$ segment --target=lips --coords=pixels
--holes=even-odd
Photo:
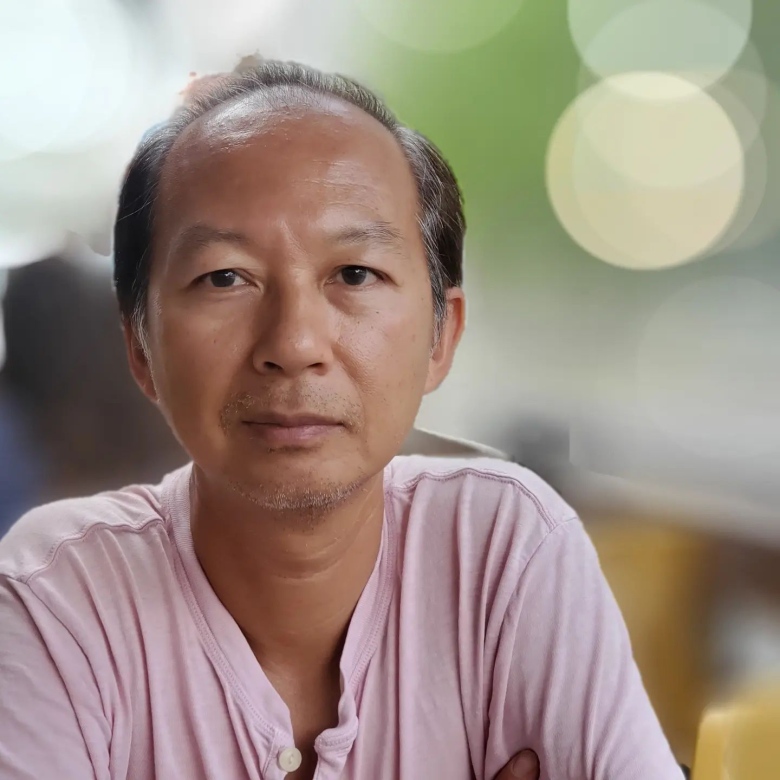
[[[251,415],[253,416],[242,421],[248,424],[267,426],[273,426],[285,428],[295,428],[329,426],[336,426],[342,423],[335,419],[319,415],[304,413],[288,414],[273,412],[266,412],[261,414]]]
[[[245,429],[254,440],[262,442],[273,450],[299,450],[317,446],[339,431],[345,430],[342,423],[331,418],[308,414],[291,414],[265,413],[243,420]]]

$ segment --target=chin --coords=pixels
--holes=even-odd
[[[366,483],[366,475],[354,475],[352,479],[345,479],[346,474],[332,475],[322,468],[321,459],[315,468],[301,464],[298,468],[292,463],[258,464],[249,472],[244,468],[242,473],[233,470],[226,475],[232,488],[244,498],[259,507],[270,511],[289,513],[321,513],[341,504]]]
[[[317,516],[337,507],[351,496],[356,488],[350,486],[338,485],[327,486],[321,485],[281,484],[277,485],[251,483],[236,481],[231,483],[231,487],[241,496],[259,508],[270,512],[294,515]]]

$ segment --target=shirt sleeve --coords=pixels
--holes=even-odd
[[[81,650],[65,627],[31,593],[25,584],[0,578],[0,776],[5,780],[40,780],[44,778],[57,778],[61,780],[106,780],[108,773],[98,769],[99,764],[107,768],[108,743],[107,730],[94,680]]]
[[[627,630],[617,605],[601,571],[595,549],[578,519],[569,520],[552,530],[530,558],[502,626],[494,670],[485,778],[493,778],[511,756],[523,748],[533,748],[540,758],[542,780],[679,780],[683,777],[646,694],[632,654]]]

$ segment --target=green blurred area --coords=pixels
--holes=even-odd
[[[492,285],[523,285],[524,289],[557,288],[609,296],[610,289],[652,299],[693,280],[737,269],[742,273],[774,275],[765,265],[774,254],[765,247],[662,271],[636,272],[609,266],[585,253],[567,236],[554,215],[545,191],[545,160],[548,141],[559,117],[576,96],[583,66],[570,36],[566,1],[526,0],[513,18],[497,35],[474,47],[454,52],[424,52],[395,43],[358,16],[356,36],[363,64],[361,76],[379,91],[402,119],[429,136],[441,148],[454,167],[465,195],[470,248],[477,247],[479,275]],[[776,83],[780,72],[780,48],[775,44],[780,25],[780,4],[770,0],[755,0],[752,38],[763,60],[766,75]],[[452,13],[471,14],[477,20],[489,5],[505,5],[507,0],[487,0],[483,3],[458,1]],[[420,23],[427,21],[420,9],[406,3],[405,14],[421,13]],[[592,0],[595,6],[603,7],[608,0]]]
[[[568,33],[565,4],[535,0],[522,4],[515,18],[497,35],[480,46],[453,53],[427,53],[396,45],[366,24],[363,46],[366,53],[366,74],[402,119],[434,140],[453,165],[465,195],[470,238],[479,239],[481,267],[496,280],[518,279],[543,281],[576,269],[577,259],[571,251],[554,262],[541,262],[520,251],[506,251],[500,235],[528,230],[536,237],[550,234],[560,246],[562,236],[544,191],[544,159],[549,138],[557,119],[574,96],[579,62]],[[471,3],[474,15],[480,13],[480,4]]]

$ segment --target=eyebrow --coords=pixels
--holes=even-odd
[[[347,227],[334,233],[330,238],[332,243],[349,245],[374,244],[385,246],[399,251],[404,247],[403,235],[388,222],[378,220]]]
[[[202,223],[196,223],[185,228],[176,238],[174,242],[173,255],[179,255],[186,254],[206,247],[214,243],[230,243],[238,246],[245,247],[250,243],[248,238],[244,234],[232,230],[216,228]]]
[[[328,239],[331,244],[349,245],[372,244],[384,246],[400,252],[403,248],[404,242],[401,233],[388,222],[380,220],[375,220],[343,228],[330,234]],[[243,233],[234,230],[217,228],[203,223],[196,223],[184,229],[175,239],[172,252],[174,256],[186,255],[216,243],[226,243],[245,248],[253,242]]]

